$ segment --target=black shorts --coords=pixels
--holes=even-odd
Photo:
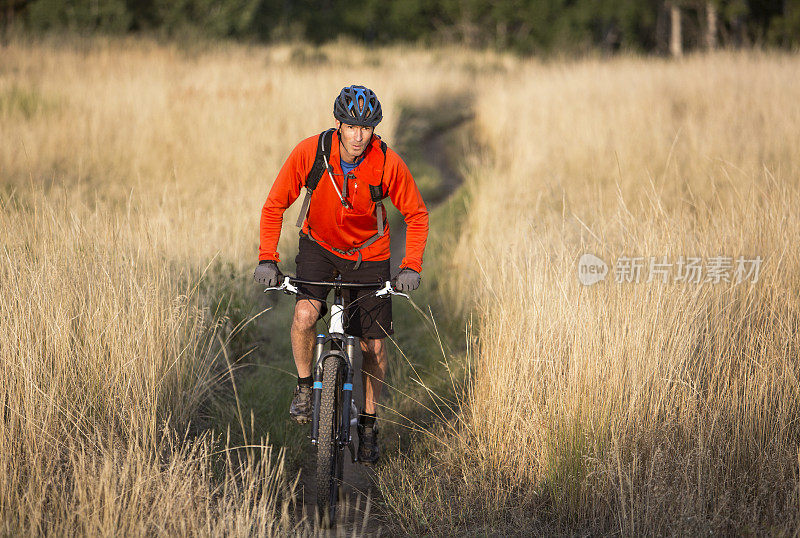
[[[296,271],[298,279],[316,281],[331,281],[334,277],[334,269],[340,273],[343,281],[363,283],[383,283],[390,279],[390,261],[362,261],[358,269],[352,269],[357,261],[344,259],[330,252],[312,240],[300,235],[299,249],[296,259]],[[364,338],[380,339],[393,334],[392,319],[391,297],[374,297],[374,289],[359,290],[355,289],[344,289],[342,294],[344,302],[349,305],[345,315],[345,329],[348,334]],[[297,285],[300,292],[296,297],[297,301],[311,298],[323,301],[323,305],[319,315],[319,319],[326,313],[327,309],[325,302],[330,291],[330,287],[320,286]]]

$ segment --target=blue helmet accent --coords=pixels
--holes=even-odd
[[[363,86],[357,85],[352,85],[342,89],[339,95],[334,102],[334,117],[339,121],[346,124],[370,127],[374,127],[378,125],[382,119],[382,111],[380,103],[373,91]]]

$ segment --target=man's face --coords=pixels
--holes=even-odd
[[[337,120],[336,124],[340,134],[340,140],[342,148],[342,158],[347,162],[353,162],[361,156],[364,152],[371,139],[375,127],[367,127],[350,125],[342,123]]]

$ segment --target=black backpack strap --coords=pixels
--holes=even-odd
[[[370,185],[370,193],[371,199],[376,205],[376,212],[378,237],[382,236],[384,232],[383,211],[383,207],[382,200],[386,197],[386,193],[384,193],[383,184],[383,175],[385,170],[385,166],[387,149],[387,144],[381,140],[380,147],[384,156],[384,161],[381,176],[381,180],[379,185],[375,186]]]
[[[296,225],[297,227],[302,228],[304,222],[308,212],[311,197],[326,169],[330,154],[332,142],[332,135],[335,129],[330,129],[319,134],[315,159],[311,169],[306,178],[304,185],[306,189],[306,193]]]

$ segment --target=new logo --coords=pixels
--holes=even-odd
[[[596,256],[587,253],[581,256],[578,263],[578,277],[581,283],[587,286],[592,285],[600,281],[604,280],[609,270],[607,264],[601,259]]]

